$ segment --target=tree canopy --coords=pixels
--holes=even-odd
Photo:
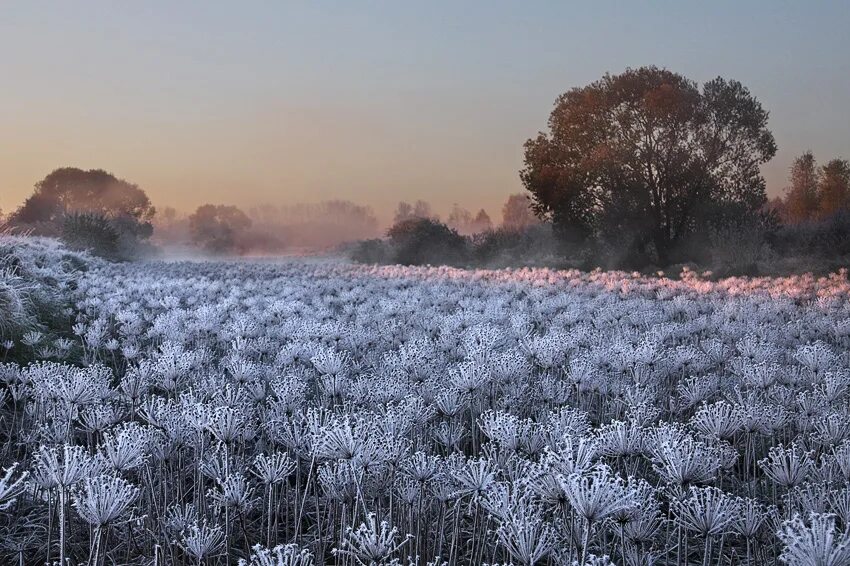
[[[552,220],[558,232],[569,239],[581,240],[607,229],[632,232],[637,246],[653,247],[659,261],[666,262],[674,246],[708,220],[706,211],[724,207],[746,212],[756,210],[766,202],[765,183],[758,167],[773,157],[776,151],[775,139],[767,127],[768,113],[740,82],[717,78],[700,86],[680,74],[654,67],[645,67],[605,76],[588,86],[572,89],[558,98],[549,120],[549,130],[525,143],[525,166],[519,174],[532,199],[532,208],[538,216]]]
[[[99,214],[109,218],[130,217],[141,223],[150,221],[155,214],[155,210],[145,192],[135,184],[116,177],[112,174],[100,169],[85,170],[71,167],[65,167],[53,171],[35,185],[35,191],[15,213],[12,220],[18,223],[30,224],[45,223],[59,223],[66,214],[73,213],[90,213]]]

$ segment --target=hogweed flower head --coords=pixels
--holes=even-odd
[[[124,479],[114,476],[101,475],[94,478],[88,478],[83,481],[81,488],[73,496],[73,504],[80,516],[88,523],[98,527],[112,523],[122,515],[135,500],[139,493],[139,489],[133,486]]]

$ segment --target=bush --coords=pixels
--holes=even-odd
[[[75,288],[78,275],[97,262],[87,254],[70,252],[56,240],[46,238],[0,235],[0,343],[17,340],[25,333],[35,331],[45,335],[44,344],[50,336],[66,336],[70,334],[72,319],[69,314],[70,305],[68,292]],[[12,351],[12,359],[22,360],[22,351]]]
[[[119,258],[119,232],[105,216],[91,213],[78,213],[65,216],[61,229],[61,240],[71,249],[77,251],[88,251],[100,257],[114,260]]]
[[[822,258],[833,258],[840,256],[850,255],[850,211],[841,211],[824,220],[784,225],[771,236],[771,243],[776,250],[783,255],[815,255]]]
[[[93,255],[114,261],[130,261],[144,256],[153,255],[155,248],[146,241],[152,232],[150,224],[142,224],[122,217],[112,218],[96,213],[72,213],[64,217],[61,227],[60,237],[69,249],[76,251],[88,251]]]
[[[389,241],[393,249],[393,262],[404,265],[441,265],[462,265],[467,259],[467,239],[441,222],[432,219],[422,218],[413,218],[400,221],[390,228],[388,232]]]
[[[253,223],[243,211],[234,206],[216,205],[207,204],[199,207],[189,218],[189,225],[192,241],[209,253],[222,255],[243,253],[247,248],[243,245],[242,238]]]
[[[540,266],[564,263],[564,257],[567,251],[565,245],[555,235],[550,224],[538,224],[515,229],[501,228],[472,235],[472,259],[476,265],[494,268],[512,266]]]

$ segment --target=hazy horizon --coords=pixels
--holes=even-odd
[[[17,209],[37,181],[57,167],[101,168],[140,185],[159,209],[169,206],[188,212],[200,204],[279,205],[343,199],[370,206],[385,224],[399,200],[427,200],[444,218],[454,202],[472,211],[483,207],[496,222],[506,196],[524,190],[518,178],[524,141],[544,128],[557,95],[628,67],[658,64],[702,83],[718,75],[742,81],[771,113],[770,125],[780,149],[764,170],[770,196],[781,193],[793,157],[810,148],[821,163],[835,157],[850,158],[850,114],[844,106],[850,98],[850,4],[838,2],[803,4],[763,1],[740,6],[731,2],[694,5],[655,2],[651,10],[636,4],[594,3],[575,7],[560,3],[365,3],[358,6],[320,2],[276,4],[136,4],[32,2],[5,5],[0,28],[3,86],[0,96],[0,210]]]

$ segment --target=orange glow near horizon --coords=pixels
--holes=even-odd
[[[836,157],[850,158],[850,114],[845,107],[850,91],[848,21],[850,5],[838,1],[812,10],[804,5],[782,7],[766,1],[728,8],[672,3],[655,11],[632,5],[504,4],[486,2],[361,5],[317,2],[271,4],[250,8],[215,2],[194,6],[154,1],[132,5],[95,1],[83,4],[36,0],[5,5],[0,25],[0,77],[0,210],[11,212],[32,192],[33,184],[58,167],[102,168],[143,188],[156,206],[191,211],[200,204],[287,205],[342,199],[370,206],[385,225],[399,201],[427,200],[444,219],[454,203],[473,212],[483,207],[496,222],[507,195],[523,191],[519,178],[524,142],[544,128],[557,95],[622,69],[655,63],[703,83],[718,75],[742,81],[768,109],[780,152],[764,169],[770,196],[782,193],[792,158],[810,148],[821,162]]]

